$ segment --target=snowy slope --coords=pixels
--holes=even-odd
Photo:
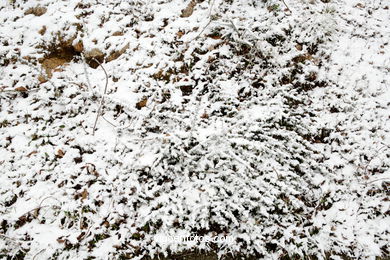
[[[389,188],[390,184],[390,4],[385,0],[354,1],[340,0],[241,1],[237,0],[186,1],[182,0],[40,1],[2,1],[0,8],[0,256],[33,259],[87,259],[140,259],[145,256],[170,255],[195,250],[215,251],[220,255],[253,256],[259,259],[300,258],[306,257],[368,259],[389,256],[390,224]],[[170,242],[162,243],[155,236],[193,236],[234,237],[234,243],[226,244]]]

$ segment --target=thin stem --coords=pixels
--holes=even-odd
[[[282,1],[286,7],[289,12],[292,13],[291,9],[289,8],[285,1],[286,0],[282,0]]]
[[[103,70],[105,74],[106,77],[106,81],[103,95],[100,103],[99,106],[96,117],[93,128],[93,132],[92,135],[96,134],[95,133],[97,124],[101,111],[104,104],[104,99],[107,92],[108,80],[108,75],[105,69],[102,65],[98,60],[94,59],[99,65]]]

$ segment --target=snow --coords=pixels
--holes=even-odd
[[[390,92],[389,85],[390,63],[390,5],[384,0],[286,1],[289,11],[282,1],[196,1],[192,14],[187,17],[181,11],[191,5],[185,0],[77,1],[30,1],[16,0],[0,2],[0,243],[0,257],[82,259],[93,256],[100,259],[178,254],[199,249],[216,249],[219,256],[234,254],[276,259],[288,255],[324,259],[330,252],[333,258],[371,259],[388,256],[390,225],[389,183],[390,179]],[[158,236],[187,237],[192,235],[234,238],[234,243],[212,245],[205,242],[159,241]],[[96,57],[103,67],[93,67],[85,54],[94,49],[101,51],[106,60]],[[67,60],[55,68],[50,79],[43,80],[46,61]],[[30,9],[38,6],[47,8],[44,14],[24,14]],[[83,55],[75,49],[80,40],[83,44]],[[102,68],[108,73],[107,93],[104,92],[106,77]],[[114,52],[118,56],[107,61]]]

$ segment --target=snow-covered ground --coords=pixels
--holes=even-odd
[[[367,259],[390,255],[390,2],[386,0],[196,0],[75,0],[65,1],[35,0],[0,1],[0,258],[35,259],[136,259],[201,250],[232,256],[253,256],[259,259],[340,258]],[[161,241],[157,237],[191,236],[232,237],[232,243]]]

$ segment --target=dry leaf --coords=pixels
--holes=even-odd
[[[23,87],[19,87],[15,88],[15,91],[22,92],[26,92],[27,90],[27,88]]]
[[[42,84],[48,82],[47,76],[46,78],[44,75],[39,75],[38,77],[38,81]]]
[[[124,34],[124,33],[120,31],[117,31],[113,33],[112,36],[123,36]]]
[[[87,164],[81,168],[85,168],[87,170],[88,174],[92,174],[97,177],[99,176],[99,174],[96,170],[96,166],[93,164],[89,163]]]
[[[81,232],[79,236],[77,238],[78,241],[81,241],[84,237],[86,233],[84,232],[85,231]]]
[[[209,117],[210,116],[206,113],[203,113],[201,116],[202,119],[208,119]]]
[[[47,12],[47,8],[38,6],[37,7],[33,7],[28,9],[24,14],[27,15],[32,14],[36,16],[40,16],[46,13]]]
[[[104,221],[102,225],[103,225],[107,228],[109,228],[110,225],[108,221]]]
[[[87,198],[89,194],[87,190],[85,188],[81,194],[82,199],[80,200],[84,200],[87,199]]]
[[[35,209],[33,213],[34,217],[35,218],[36,218],[40,215],[39,214],[41,208],[39,207]]]
[[[64,158],[62,157],[66,154],[60,149],[58,149],[56,155],[57,157],[62,158]]]
[[[366,7],[365,6],[364,4],[360,3],[359,3],[355,5],[355,7],[362,8]]]
[[[192,0],[185,9],[182,10],[181,17],[184,18],[191,16],[193,12],[196,5],[196,1]]]
[[[48,27],[44,26],[37,32],[41,35],[44,35],[46,32],[47,28]]]
[[[142,108],[146,106],[147,102],[147,98],[144,97],[142,100],[137,103],[136,104],[136,108],[139,110]]]
[[[176,34],[176,36],[180,39],[184,34],[184,32],[182,31],[178,31]]]
[[[31,152],[26,156],[29,157],[34,154],[37,154],[37,151],[33,151]]]
[[[73,45],[73,47],[76,52],[81,52],[79,53],[83,52],[84,48],[83,42],[82,41],[78,41],[77,43]]]
[[[128,42],[123,48],[117,51],[112,52],[107,58],[107,62],[109,62],[118,58],[124,53],[126,52],[126,51],[129,47],[130,46]]]

